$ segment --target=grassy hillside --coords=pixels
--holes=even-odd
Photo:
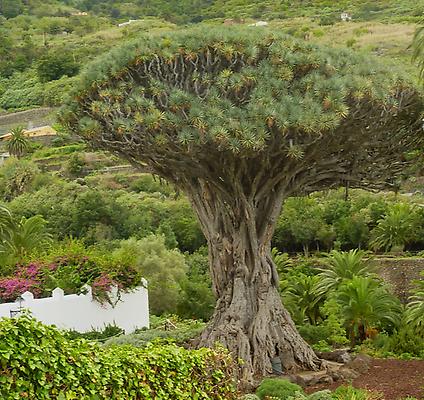
[[[54,107],[59,106],[74,82],[74,77],[93,58],[112,47],[145,32],[153,33],[164,30],[181,29],[188,23],[213,24],[223,24],[225,19],[232,18],[247,25],[256,20],[267,20],[272,30],[280,30],[288,34],[315,42],[335,46],[346,46],[390,59],[416,75],[416,71],[410,61],[409,45],[418,22],[424,15],[424,3],[410,0],[351,1],[309,0],[254,1],[240,0],[185,0],[181,1],[149,0],[126,1],[96,0],[1,0],[0,5],[0,49],[0,112],[11,112],[43,106]],[[343,10],[351,13],[353,20],[349,22],[342,22],[339,15]],[[137,20],[130,24],[118,26],[129,19]]]
[[[37,0],[3,0],[0,4],[0,11],[8,18],[23,14],[35,15],[42,17],[47,15],[56,16],[66,16],[79,11],[85,12],[114,19],[125,18],[138,18],[148,16],[160,17],[178,23],[196,23],[205,19],[224,18],[254,18],[277,19],[305,16],[320,17],[339,13],[345,11],[352,13],[356,20],[412,21],[416,21],[423,15],[424,7],[422,3],[411,0],[379,0],[375,1],[367,0],[281,0],[277,1],[263,0],[258,1],[246,0],[139,0],[132,1],[124,0],[49,0],[45,1]]]

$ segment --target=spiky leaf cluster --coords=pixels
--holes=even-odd
[[[318,174],[325,170],[316,160],[338,158],[339,174],[357,176],[359,181],[367,180],[371,169],[377,168],[376,178],[387,178],[381,170],[380,156],[386,159],[386,164],[399,161],[399,155],[423,141],[420,117],[422,101],[417,92],[389,67],[350,51],[324,48],[298,41],[274,32],[232,28],[203,30],[198,29],[140,38],[104,56],[87,69],[76,94],[61,118],[68,127],[96,145],[121,154],[135,163],[145,162],[162,175],[171,175],[186,159],[208,163],[211,158],[233,157],[272,164],[271,156],[290,163],[312,166],[311,174]],[[307,156],[318,151],[321,155]]]

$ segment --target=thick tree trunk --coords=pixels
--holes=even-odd
[[[239,193],[226,197],[211,191],[207,185],[203,185],[202,190],[191,190],[190,198],[197,213],[208,242],[212,279],[217,302],[212,319],[200,338],[200,346],[212,347],[216,342],[220,342],[231,351],[234,357],[243,360],[240,377],[244,381],[252,381],[255,375],[260,376],[272,373],[271,359],[280,357],[284,371],[291,371],[303,369],[316,370],[320,368],[320,361],[312,350],[299,334],[290,316],[283,306],[278,290],[279,280],[275,265],[272,260],[270,241],[277,216],[281,207],[281,197],[277,195],[266,198],[266,205],[250,200]]]

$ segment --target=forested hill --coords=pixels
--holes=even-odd
[[[60,106],[80,71],[89,61],[112,47],[146,32],[154,33],[159,31],[181,29],[190,24],[239,24],[250,25],[258,21],[266,21],[270,29],[283,32],[295,37],[333,46],[349,47],[377,55],[399,64],[413,75],[418,74],[411,62],[410,44],[416,27],[424,18],[424,2],[413,0],[281,0],[277,1],[263,0],[83,0],[0,0],[0,113],[24,110],[42,106],[53,107]],[[342,22],[341,13],[347,13],[350,20]]]
[[[323,16],[330,17],[343,11],[351,13],[358,20],[372,20],[413,21],[422,17],[424,10],[424,3],[413,0],[343,0],[338,1],[330,0],[282,0],[276,1],[264,0],[260,1],[244,0],[138,0],[132,1],[120,0],[0,0],[0,12],[7,18],[12,18],[22,14],[41,16],[51,15],[60,16],[66,16],[79,12],[89,12],[95,15],[117,19],[122,18],[137,18],[148,16],[160,17],[175,23],[195,23],[206,19],[227,18],[255,18],[278,19],[309,16]]]

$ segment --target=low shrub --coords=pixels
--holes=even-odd
[[[375,400],[380,399],[378,395],[368,391],[362,389],[358,389],[351,386],[340,386],[334,391],[333,396],[333,400]]]
[[[324,391],[319,391],[309,395],[307,398],[309,400],[331,400],[333,399],[332,394],[330,390],[322,390]]]
[[[112,337],[120,335],[124,333],[123,329],[115,325],[107,325],[104,329],[100,330],[94,330],[87,332],[81,333],[74,330],[70,330],[65,332],[66,337],[70,339],[79,339],[83,338],[83,339],[99,341],[104,341]]]
[[[105,349],[83,339],[70,340],[58,329],[44,325],[25,314],[17,319],[0,319],[0,396],[1,400],[24,399],[35,399],[39,400],[52,399],[62,400],[71,399],[91,400],[112,399],[187,399],[211,399],[224,400],[236,398],[233,376],[233,362],[224,350],[203,349],[191,351],[172,345],[149,345],[142,350],[128,346],[115,346]]]
[[[178,322],[172,327],[159,326],[153,329],[146,330],[131,334],[115,337],[110,339],[105,342],[105,346],[116,345],[120,345],[129,344],[136,347],[143,347],[152,341],[175,342],[178,344],[183,344],[199,335],[205,327],[205,323],[193,320],[185,320],[187,321]]]
[[[424,358],[424,338],[415,332],[411,326],[403,325],[396,330],[390,335],[383,333],[378,334],[373,340],[369,340],[364,343],[363,349],[374,356],[382,358],[389,357],[404,359]]]
[[[267,378],[262,381],[260,385],[256,391],[257,396],[262,400],[269,398],[276,398],[280,400],[288,400],[291,396],[295,396],[296,392],[304,393],[301,387],[285,379],[273,378]]]
[[[317,326],[309,324],[303,324],[305,325],[298,326],[298,330],[301,336],[310,344],[317,344],[325,341],[330,335],[330,330],[327,326],[321,325],[317,325]]]

